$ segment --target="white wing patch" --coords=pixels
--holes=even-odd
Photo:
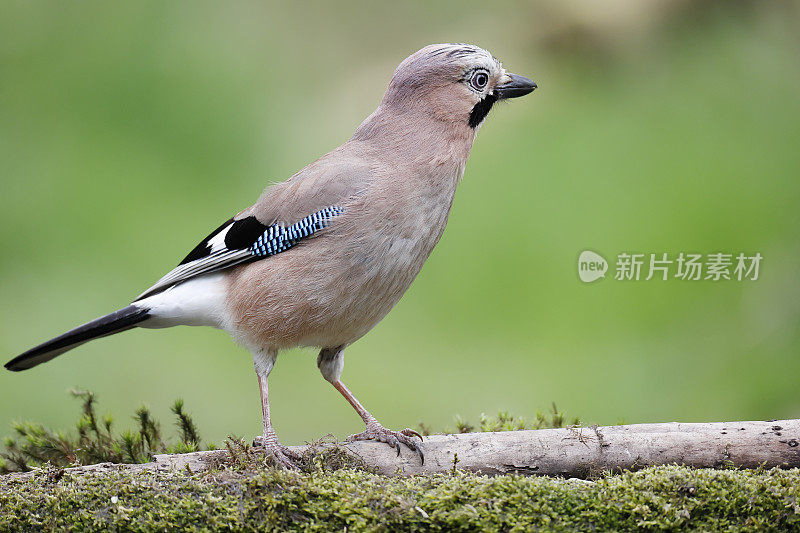
[[[230,223],[226,228],[221,231],[216,235],[210,239],[209,239],[207,243],[209,247],[212,254],[216,252],[223,251],[227,249],[225,242],[225,238],[227,234],[230,230],[234,223]]]

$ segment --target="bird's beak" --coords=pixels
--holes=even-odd
[[[495,94],[499,100],[524,96],[530,93],[537,88],[537,84],[531,80],[523,76],[509,73],[505,75],[510,79],[504,83],[496,87],[494,91]]]

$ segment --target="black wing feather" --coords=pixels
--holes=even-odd
[[[179,264],[181,265],[195,261],[211,255],[211,246],[210,241],[230,226],[224,238],[224,243],[228,250],[244,249],[250,246],[258,237],[264,233],[268,226],[259,222],[253,215],[239,220],[229,219],[220,226],[193,249]]]
[[[213,237],[217,236],[220,232],[235,220],[232,218],[226,221],[222,224],[207,237],[190,251],[188,255],[178,264],[182,265],[197,260],[210,255],[210,247],[209,242]]]
[[[230,229],[226,234],[225,239],[225,244],[228,249],[244,249],[249,247],[267,230],[268,226],[259,222],[253,215],[245,218],[234,221]]]

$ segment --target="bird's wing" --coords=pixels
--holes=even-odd
[[[335,205],[320,209],[302,218],[293,224],[285,225],[280,223],[264,224],[253,215],[238,219],[231,219],[224,223],[193,249],[180,264],[133,301],[137,301],[162,291],[196,276],[229,268],[235,265],[266,258],[289,249],[305,239],[327,227],[333,218],[343,213],[344,208]]]
[[[332,218],[339,215],[369,188],[379,161],[360,152],[358,147],[347,143],[302,169],[286,181],[272,185],[266,189],[256,203],[223,224],[193,249],[179,265],[136,299],[138,301],[193,277],[268,257],[284,251],[328,226]]]

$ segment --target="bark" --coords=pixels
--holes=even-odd
[[[415,453],[403,447],[400,457],[386,444],[374,442],[358,442],[339,445],[382,474],[391,475],[429,474],[447,472],[454,468],[489,474],[507,474],[511,473],[586,478],[605,471],[636,470],[655,465],[674,464],[703,468],[724,467],[800,467],[800,420],[776,420],[715,423],[671,423],[581,427],[504,432],[433,435],[425,438],[423,445],[425,460],[424,465]],[[194,472],[210,469],[228,457],[226,449],[175,455],[157,455],[154,462],[140,465],[121,465],[103,464],[79,468],[86,471],[101,471],[121,468],[143,470],[189,469]],[[305,446],[291,447],[300,453],[306,450]]]

